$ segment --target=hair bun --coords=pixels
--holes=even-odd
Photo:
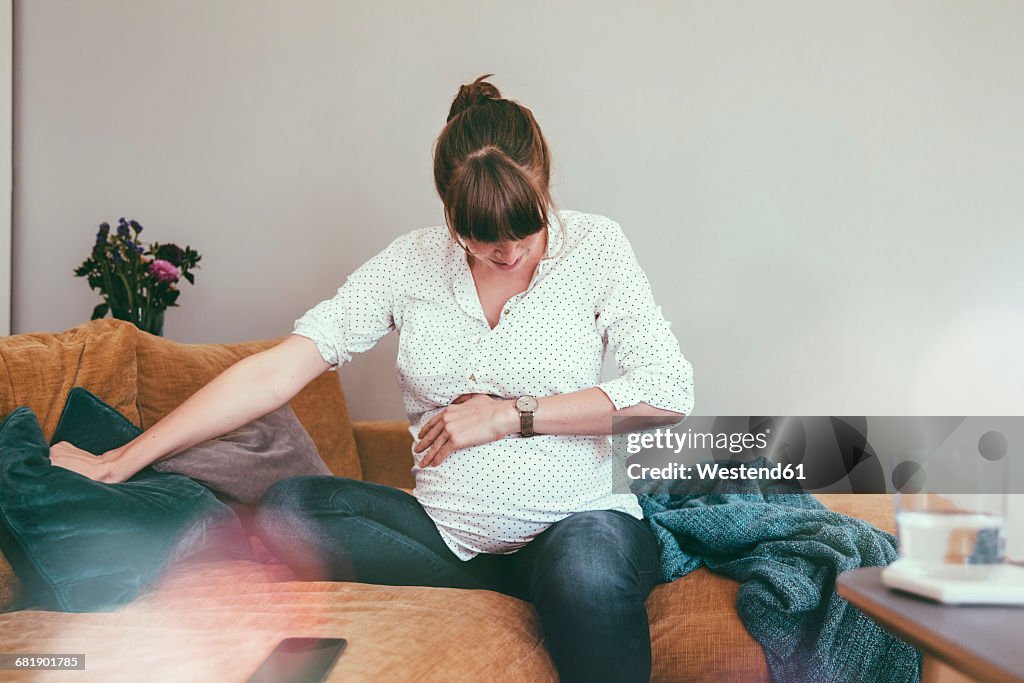
[[[462,85],[452,103],[447,120],[449,121],[458,114],[470,108],[491,100],[501,99],[501,95],[498,89],[492,84],[484,79],[491,77],[495,74],[486,74],[479,77],[471,83]]]

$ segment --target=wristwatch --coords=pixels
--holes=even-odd
[[[525,395],[518,398],[515,402],[515,407],[520,416],[521,437],[530,437],[534,436],[533,421],[535,412],[538,406],[538,401],[534,396]]]

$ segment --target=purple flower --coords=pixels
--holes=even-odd
[[[108,223],[105,222],[100,225],[100,228],[96,235],[96,240],[95,245],[98,246],[106,242],[109,233],[110,227]]]
[[[136,233],[142,232],[143,228],[138,222],[134,220],[130,220],[128,225],[134,229]]]
[[[147,271],[151,274],[160,282],[171,283],[177,282],[180,276],[178,268],[173,264],[168,261],[161,259],[156,259],[149,264]]]
[[[155,254],[156,258],[168,261],[176,266],[181,266],[184,259],[184,251],[177,244],[169,243],[158,247]]]

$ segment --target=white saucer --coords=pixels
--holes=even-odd
[[[965,580],[934,578],[923,576],[914,570],[907,570],[900,559],[881,570],[881,582],[889,588],[910,592],[942,603],[953,604],[1024,605],[1024,567],[1007,564],[1002,565],[993,575],[981,580]]]

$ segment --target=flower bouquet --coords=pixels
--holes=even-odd
[[[120,218],[116,232],[112,234],[108,223],[101,224],[90,256],[74,272],[75,276],[87,277],[90,288],[99,291],[105,301],[94,308],[91,319],[103,318],[109,311],[114,318],[128,321],[147,332],[162,336],[164,312],[168,307],[179,306],[176,302],[180,293],[176,285],[182,277],[194,285],[194,275],[190,272],[202,257],[189,247],[183,249],[173,243],[144,245],[137,238],[144,228],[137,221]]]

